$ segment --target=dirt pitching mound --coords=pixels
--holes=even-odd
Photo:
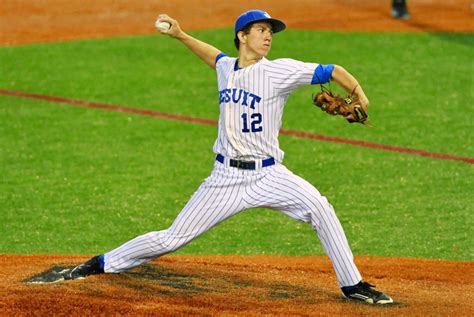
[[[0,314],[5,315],[66,315],[71,316],[98,315],[236,315],[251,316],[278,315],[283,316],[338,315],[449,316],[473,315],[474,309],[474,266],[472,262],[459,262],[398,258],[370,257],[357,257],[356,259],[365,279],[393,297],[397,303],[388,307],[376,307],[343,299],[338,288],[330,262],[326,257],[232,256],[167,256],[126,273],[91,276],[83,280],[68,281],[50,285],[40,285],[26,284],[23,280],[55,266],[71,266],[89,258],[84,256],[36,255],[0,255]]]

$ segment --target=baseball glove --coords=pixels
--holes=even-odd
[[[340,115],[344,117],[350,124],[355,122],[363,124],[368,124],[368,116],[366,112],[360,104],[357,96],[353,94],[348,95],[347,97],[343,97],[329,90],[322,87],[322,91],[313,96],[313,104],[318,107],[323,111],[331,115]]]

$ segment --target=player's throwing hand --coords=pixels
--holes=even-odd
[[[178,21],[173,19],[167,15],[165,14],[160,14],[157,18],[156,23],[155,21],[155,26],[160,33],[163,34],[176,38],[181,34],[183,33],[183,32],[180,27]]]

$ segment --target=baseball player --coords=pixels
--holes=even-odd
[[[407,6],[406,0],[392,0],[392,9],[391,13],[393,18],[403,20],[408,20],[410,19],[410,15]]]
[[[159,32],[180,41],[206,64],[217,72],[218,98],[220,110],[217,139],[213,147],[216,157],[213,170],[193,195],[169,228],[141,235],[112,250],[62,273],[65,280],[75,279],[98,273],[119,273],[176,250],[195,239],[229,217],[249,208],[264,207],[279,211],[296,220],[310,224],[314,229],[333,265],[339,285],[345,297],[374,304],[386,304],[394,302],[389,296],[374,289],[372,285],[362,280],[342,227],[331,204],[313,185],[290,171],[282,164],[284,153],[279,147],[278,136],[282,121],[283,108],[292,91],[303,85],[325,83],[332,80],[348,92],[355,91],[361,102],[361,106],[367,110],[368,100],[357,80],[341,66],[330,64],[307,63],[287,58],[272,60],[266,58],[271,48],[274,33],[283,31],[287,26],[281,21],[270,17],[269,13],[259,10],[250,10],[239,16],[235,24],[235,45],[238,51],[238,57],[229,57],[216,48],[183,32],[176,20],[166,15],[160,15],[157,20],[168,23],[169,29],[164,28]]]

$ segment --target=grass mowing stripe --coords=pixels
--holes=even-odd
[[[151,110],[141,109],[95,102],[85,101],[61,97],[44,95],[18,91],[4,90],[0,90],[0,94],[42,100],[59,103],[64,103],[77,106],[102,109],[158,117],[173,120],[183,121],[202,124],[212,125],[216,125],[217,121],[212,119],[200,118]],[[381,150],[422,156],[439,159],[446,160],[462,161],[470,164],[474,164],[474,158],[459,156],[443,153],[433,152],[397,146],[381,144],[370,142],[337,137],[328,136],[320,134],[293,130],[281,129],[279,133],[300,138],[314,139],[322,141],[341,143],[351,145]]]

